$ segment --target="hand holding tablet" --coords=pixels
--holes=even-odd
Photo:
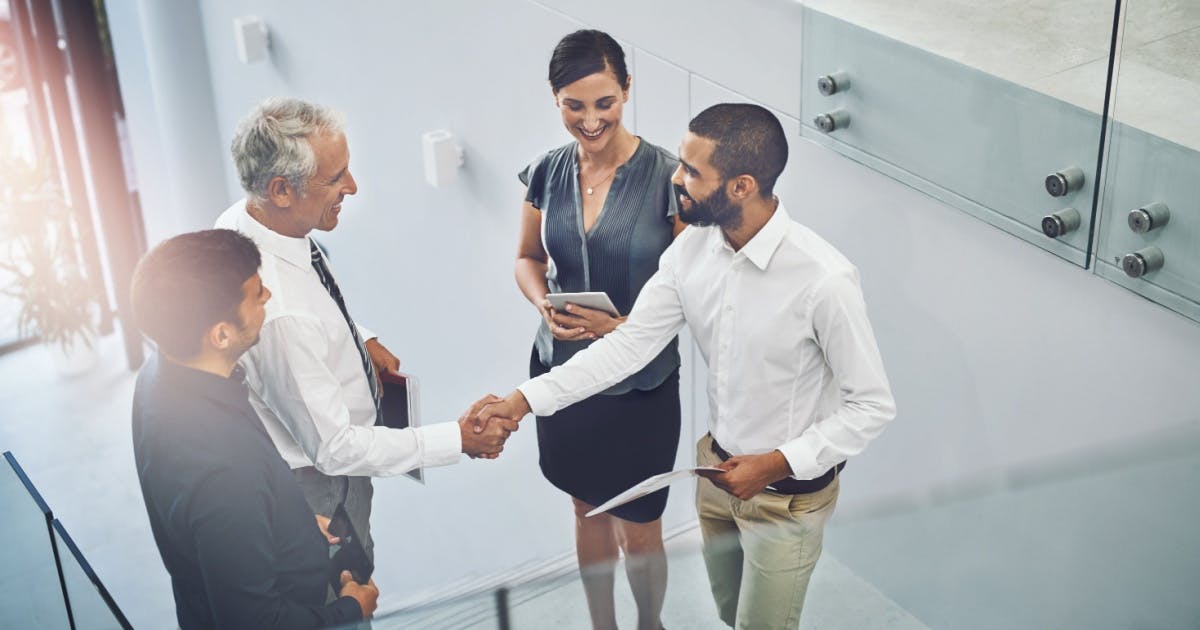
[[[614,317],[620,317],[619,312],[605,292],[579,292],[577,293],[550,293],[545,296],[555,310],[566,312],[566,307],[568,303],[591,309],[603,311]]]

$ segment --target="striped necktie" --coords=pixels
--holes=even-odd
[[[357,329],[348,311],[341,293],[315,241],[310,239],[310,245],[312,264],[322,284],[339,308],[349,327],[352,336],[360,355],[374,402],[376,413],[376,424],[380,424],[382,418],[381,405],[375,369]]]

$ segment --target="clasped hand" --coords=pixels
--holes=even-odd
[[[505,443],[511,433],[519,429],[519,418],[497,417],[491,422],[480,426],[477,421],[477,416],[486,405],[504,400],[497,396],[489,394],[474,403],[459,419],[460,431],[462,442],[462,452],[473,458],[496,459],[502,451]]]
[[[543,299],[539,307],[552,335],[560,341],[592,340],[605,336],[625,321],[626,317],[614,317],[603,311],[580,306],[575,304],[568,304],[565,311],[559,311],[552,306],[548,299]]]

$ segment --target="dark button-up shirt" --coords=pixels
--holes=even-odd
[[[135,388],[132,429],[136,464],[155,541],[171,578],[180,628],[316,628],[360,620],[360,606],[347,596],[328,604],[329,548],[291,472],[274,447],[249,402],[247,388],[239,377],[227,378],[175,364],[155,354],[140,371]]]

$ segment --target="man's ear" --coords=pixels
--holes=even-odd
[[[727,185],[727,192],[730,198],[737,200],[744,200],[749,198],[758,194],[759,187],[757,182],[751,175],[743,174],[730,179]]]
[[[277,207],[290,207],[298,194],[285,177],[277,176],[271,179],[267,185],[267,195],[272,204]]]
[[[230,346],[233,340],[233,330],[231,325],[226,322],[220,322],[209,329],[205,337],[205,343],[212,348],[221,351],[227,350]]]

